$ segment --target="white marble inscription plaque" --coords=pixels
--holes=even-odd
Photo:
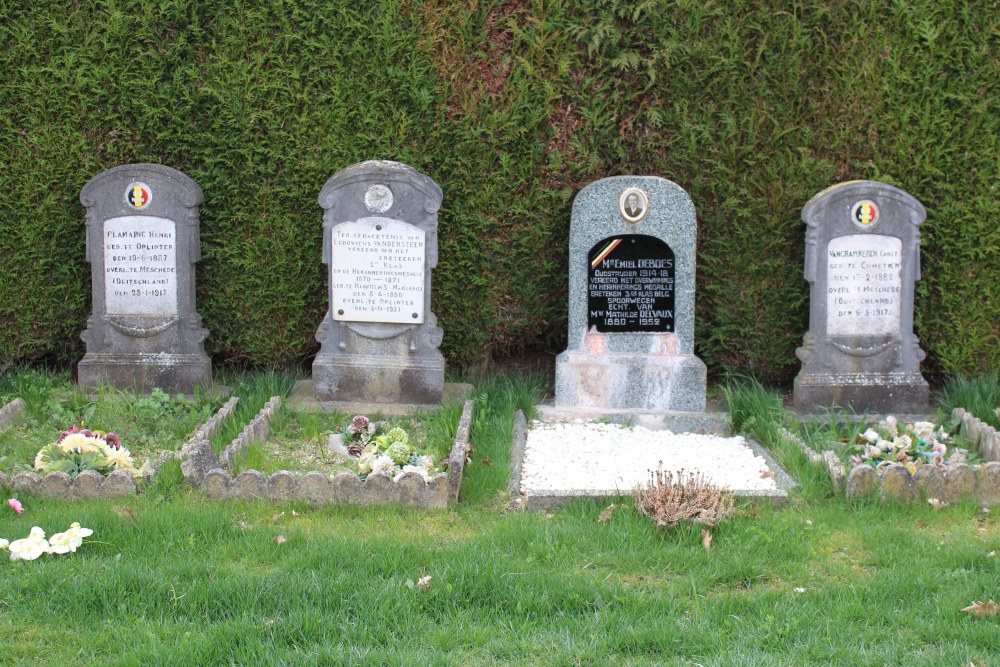
[[[424,322],[425,256],[425,231],[405,222],[381,217],[368,217],[353,222],[343,223],[332,227],[330,274],[330,300],[333,320],[338,321],[350,321],[418,324]]]
[[[858,234],[834,238],[828,243],[827,262],[827,333],[832,336],[843,335],[899,335],[901,314],[901,257],[902,241],[897,237],[874,234]]]
[[[107,314],[168,316],[178,314],[176,263],[176,226],[173,220],[150,216],[124,216],[105,220],[104,233],[105,300]]]

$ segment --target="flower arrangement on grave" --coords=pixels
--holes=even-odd
[[[387,428],[386,424],[372,422],[364,415],[356,415],[344,429],[344,441],[348,443],[347,448],[349,453],[358,456],[358,472],[361,479],[366,479],[371,475],[383,475],[397,481],[405,474],[411,472],[419,474],[427,483],[436,470],[431,456],[420,453],[410,442],[408,433],[400,427]]]
[[[84,538],[94,534],[91,529],[81,527],[78,522],[73,522],[68,530],[62,533],[57,533],[46,539],[44,531],[38,525],[31,528],[28,537],[10,542],[5,539],[0,539],[0,550],[5,549],[9,550],[11,560],[34,560],[44,554],[62,554],[74,552],[82,545]]]
[[[123,470],[137,477],[141,474],[136,468],[130,452],[121,445],[120,438],[116,434],[89,430],[75,425],[62,433],[56,442],[45,446],[37,453],[34,464],[36,470],[44,474],[59,471],[64,472],[74,478],[87,469],[106,475],[116,470]]]
[[[853,468],[859,465],[870,465],[880,469],[893,463],[903,464],[912,474],[922,465],[932,465],[943,467],[969,462],[970,455],[967,450],[952,445],[949,452],[949,443],[953,443],[953,437],[943,427],[927,421],[901,424],[895,417],[889,416],[884,423],[857,435],[850,449],[850,462]]]

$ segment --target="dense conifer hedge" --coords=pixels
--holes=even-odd
[[[817,191],[842,180],[868,178],[892,183],[915,195],[928,208],[915,322],[933,374],[973,373],[1000,367],[1000,200],[998,190],[1000,69],[996,47],[1000,18],[993,2],[742,2],[586,0],[308,2],[304,0],[220,3],[197,0],[0,3],[0,363],[77,360],[85,351],[79,337],[90,309],[90,273],[84,258],[84,212],[76,197],[85,182],[104,169],[128,162],[159,162],[180,169],[202,185],[202,261],[198,267],[198,306],[211,333],[207,346],[216,361],[286,365],[307,360],[318,348],[312,337],[326,307],[318,191],[330,174],[351,163],[372,158],[401,160],[432,176],[445,190],[433,307],[446,331],[444,350],[452,366],[530,349],[562,349],[566,323],[566,249],[572,197],[584,184],[607,175],[661,174],[691,193],[699,218],[697,348],[714,372],[748,371],[771,381],[789,381],[799,366],[793,352],[807,327],[807,285],[802,278],[803,204]]]

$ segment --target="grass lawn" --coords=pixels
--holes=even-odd
[[[973,601],[1000,598],[1000,507],[987,514],[971,503],[945,508],[848,501],[833,494],[828,481],[789,451],[776,452],[802,484],[784,510],[752,505],[714,529],[713,549],[704,549],[698,526],[658,532],[625,501],[605,524],[598,521],[603,505],[582,502],[550,515],[502,511],[512,411],[530,407],[537,380],[495,379],[478,385],[472,439],[476,449],[466,472],[462,504],[446,512],[210,502],[185,488],[171,469],[139,498],[71,503],[25,497],[21,517],[0,504],[0,536],[11,540],[26,536],[34,524],[53,534],[77,520],[95,532],[76,553],[15,562],[0,557],[0,664],[215,665],[443,664],[447,665],[995,665],[1000,655],[1000,617],[976,618],[958,611]]]

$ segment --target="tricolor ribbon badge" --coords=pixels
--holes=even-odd
[[[127,196],[127,200],[130,205],[136,208],[142,208],[149,204],[150,198],[150,194],[148,188],[142,184],[133,184],[129,189]]]
[[[874,223],[878,217],[878,209],[874,203],[869,201],[862,201],[855,205],[854,210],[854,218],[857,223],[863,226],[868,226]]]
[[[591,263],[591,268],[596,268],[622,241],[622,239],[614,239],[597,255]]]

